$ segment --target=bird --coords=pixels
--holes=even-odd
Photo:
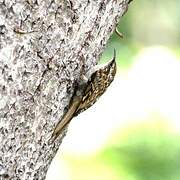
[[[51,143],[55,141],[56,139],[62,132],[67,126],[74,117],[91,107],[104,93],[112,82],[113,81],[116,74],[117,65],[116,64],[116,51],[114,48],[114,53],[113,57],[108,63],[101,65],[97,65],[88,73],[86,73],[90,75],[85,76],[83,75],[79,83],[76,83],[74,92],[71,98],[67,111],[61,119],[57,124],[54,130],[50,139]]]

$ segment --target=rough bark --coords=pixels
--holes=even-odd
[[[119,19],[126,11],[128,7],[128,0],[78,0],[74,1],[66,0],[0,0],[0,143],[0,179],[22,179],[26,180],[33,179],[45,179],[46,173],[51,162],[57,151],[66,132],[62,133],[55,143],[49,145],[48,141],[52,134],[53,130],[57,123],[61,118],[69,102],[74,89],[73,86],[74,81],[79,79],[80,74],[86,72],[96,64],[100,55],[103,50]]]

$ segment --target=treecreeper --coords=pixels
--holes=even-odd
[[[67,126],[73,118],[90,107],[98,100],[100,96],[102,96],[114,79],[116,72],[116,51],[114,48],[114,55],[112,59],[107,63],[102,65],[98,65],[88,72],[86,76],[84,75],[80,76],[80,81],[75,83],[75,90],[71,98],[67,112],[64,115],[60,121],[59,121],[54,130],[51,138],[49,142],[50,143],[54,142],[56,139]]]

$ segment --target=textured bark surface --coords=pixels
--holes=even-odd
[[[66,132],[60,135],[54,144],[48,145],[48,141],[52,134],[53,130],[57,123],[61,118],[69,102],[74,89],[73,82],[78,80],[81,73],[85,73],[96,64],[108,40],[121,16],[126,12],[129,0],[78,0],[74,1],[66,0],[0,0],[0,143],[0,179],[22,179],[26,180],[33,179],[45,179],[46,173],[51,162]]]

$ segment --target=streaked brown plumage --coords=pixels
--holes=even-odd
[[[114,49],[114,56],[112,60],[106,64],[102,66],[96,66],[87,81],[76,87],[75,90],[74,95],[72,96],[68,110],[63,117],[56,126],[51,138],[51,142],[53,142],[59,135],[69,123],[73,117],[77,116],[80,113],[84,111],[93,105],[98,99],[106,90],[111,83],[114,79],[116,72],[116,61],[115,63],[116,53]]]

